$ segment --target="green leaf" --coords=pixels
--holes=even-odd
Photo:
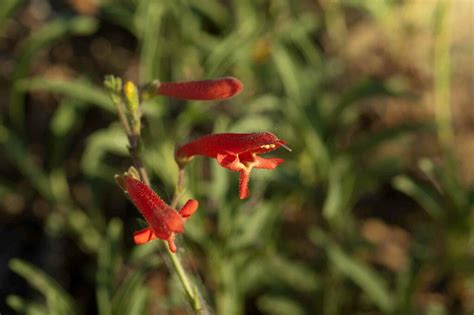
[[[133,293],[129,298],[130,300],[128,309],[127,313],[124,313],[124,315],[138,315],[145,314],[147,311],[148,305],[149,291],[145,284],[143,285],[133,292]]]
[[[203,14],[213,22],[221,28],[225,28],[227,26],[226,23],[229,19],[229,14],[224,4],[218,1],[212,0],[208,0],[204,2],[200,0],[191,0],[190,2],[193,7],[194,8]]]
[[[411,133],[427,131],[431,130],[433,126],[431,124],[421,123],[411,123],[409,124],[401,124],[401,125],[383,129],[382,131],[376,132],[372,132],[366,135],[356,138],[353,142],[347,149],[351,154],[356,155],[364,155],[369,151],[384,143],[406,135]]]
[[[393,311],[395,305],[391,294],[386,283],[382,277],[376,273],[367,265],[363,262],[354,258],[346,253],[335,243],[326,236],[321,230],[314,229],[309,232],[310,240],[324,248],[328,256],[329,263],[347,278],[352,281],[362,289],[369,299],[385,313],[389,313]]]
[[[258,298],[257,302],[258,308],[266,314],[279,315],[289,315],[287,314],[296,315],[302,315],[306,314],[306,313],[302,305],[297,302],[296,301],[285,296],[266,294]]]
[[[346,210],[350,204],[355,186],[356,180],[356,174],[354,173],[352,161],[347,157],[341,156],[331,164],[329,172],[329,183],[328,192],[323,207],[323,217],[331,223],[340,224],[345,223],[348,219]]]
[[[31,34],[22,44],[23,48],[17,61],[17,64],[14,70],[13,79],[22,78],[27,71],[30,60],[41,49],[49,45],[54,41],[68,35],[89,35],[97,29],[98,25],[97,20],[91,17],[83,16],[78,16],[71,18],[58,18],[46,24]]]
[[[160,56],[162,48],[162,43],[157,39],[160,35],[163,17],[166,12],[166,6],[163,2],[151,0],[145,0],[139,2],[135,13],[134,20],[137,31],[137,36],[140,40],[141,45],[140,50],[140,78],[142,82],[149,82],[159,77]]]
[[[108,1],[101,1],[101,14],[103,14],[106,20],[110,21],[111,23],[119,25],[132,34],[136,35],[136,29],[134,28],[133,21],[134,8],[126,4],[128,3],[121,3],[117,1],[110,2]]]
[[[19,79],[23,78],[27,75],[30,63],[36,54],[42,49],[50,45],[55,41],[69,35],[87,35],[95,31],[98,26],[97,20],[93,18],[84,16],[79,16],[71,18],[59,18],[50,22],[34,32],[22,44],[22,49],[17,60],[12,76],[13,87],[10,91],[10,116],[15,125],[19,127],[23,126],[24,107],[23,94],[17,85]]]
[[[231,126],[227,132],[254,132],[272,130],[274,125],[274,123],[270,118],[263,115],[257,115],[248,115],[243,118],[238,120]]]
[[[161,242],[155,241],[157,242],[151,242],[144,244],[140,246],[136,246],[132,249],[127,261],[131,264],[140,266],[140,268],[155,268],[159,267],[162,262],[161,257],[157,254],[157,250]]]
[[[146,148],[144,155],[144,162],[146,166],[159,176],[168,188],[174,188],[176,184],[177,177],[178,171],[178,167],[176,163],[174,158],[175,152],[175,145],[172,141],[168,140],[164,140],[159,143],[154,143],[152,148]]]
[[[65,102],[60,106],[59,106],[51,120],[50,127],[51,131],[55,136],[60,137],[65,135],[71,132],[76,122],[80,118],[77,114],[76,106],[74,102]]]
[[[209,184],[209,198],[221,204],[225,201],[226,195],[228,193],[230,184],[230,180],[231,175],[229,171],[225,169],[216,163],[211,162],[210,167],[212,178]]]
[[[272,53],[273,61],[275,64],[277,72],[278,70],[279,77],[283,84],[284,89],[286,94],[295,104],[301,106],[302,102],[302,94],[300,81],[300,74],[301,72],[295,60],[292,56],[290,52],[282,45],[278,45],[273,48]]]
[[[444,220],[444,212],[442,206],[442,202],[439,198],[437,192],[425,185],[420,184],[408,177],[403,175],[398,175],[400,176],[395,177],[392,182],[395,188],[411,197],[417,201],[423,208],[433,219],[440,220]]]
[[[118,289],[115,294],[112,301],[112,310],[111,314],[116,315],[128,315],[132,312],[138,312],[136,314],[144,314],[148,301],[148,289],[145,283],[144,271],[140,270],[136,270],[128,274],[128,275]],[[139,313],[140,310],[143,313]]]
[[[3,32],[3,29],[6,22],[10,17],[12,17],[16,9],[20,7],[20,4],[25,1],[23,0],[4,0],[0,2],[0,34],[4,33]]]
[[[102,236],[100,232],[96,227],[94,223],[91,219],[85,212],[80,209],[75,208],[71,208],[67,210],[66,218],[68,226],[74,233],[77,237],[81,246],[84,251],[90,253],[96,253],[99,249],[101,244]]]
[[[260,22],[257,12],[250,7],[245,1],[234,1],[233,3],[236,16],[234,23],[235,23],[231,33],[226,36],[219,39],[211,50],[205,61],[205,67],[209,76],[212,77],[224,72],[231,65],[237,62],[239,59],[246,58],[246,52],[259,36],[261,31],[259,28]]]
[[[246,107],[246,113],[251,114],[264,114],[268,111],[276,111],[281,109],[280,98],[273,94],[264,94],[262,95],[256,95],[253,99],[249,101]]]
[[[13,131],[6,129],[2,129],[6,131],[3,135],[3,139],[0,139],[2,145],[6,148],[5,154],[12,164],[16,166],[19,171],[25,176],[37,191],[47,200],[52,200],[53,198],[48,177],[38,165],[34,161],[31,155],[27,150],[22,140]]]
[[[283,290],[296,291],[300,294],[306,294],[310,295],[314,294],[321,285],[319,275],[308,265],[296,260],[287,258],[274,252],[273,248],[268,251],[259,250],[254,252],[246,251],[247,252],[240,251],[234,260],[239,261],[239,284],[241,292],[252,292],[261,290],[263,288],[269,288]]]
[[[76,314],[77,308],[72,299],[60,286],[57,282],[44,272],[38,268],[20,259],[12,259],[9,263],[10,269],[25,279],[28,283],[42,294],[43,294],[46,299],[48,311],[49,314]]]
[[[236,232],[230,235],[229,245],[235,250],[244,248],[248,246],[252,246],[258,245],[259,242],[266,243],[270,235],[270,231],[280,213],[280,209],[276,204],[266,203],[261,203],[256,207],[247,208],[241,207],[237,213],[233,223]]]
[[[107,233],[107,238],[103,240],[98,255],[98,264],[96,274],[96,291],[99,314],[104,315],[111,314],[111,302],[115,285],[117,274],[121,259],[120,246],[122,238],[122,229],[123,231],[122,223],[119,219],[115,218],[109,222]]]
[[[127,154],[128,141],[124,132],[118,124],[112,124],[106,129],[102,129],[95,132],[89,136],[86,142],[86,147],[81,160],[81,168],[86,175],[93,177],[101,177],[109,179],[113,179],[114,174],[116,173],[115,169],[107,165],[103,159],[107,153],[111,153],[119,155],[126,156]]]
[[[18,296],[14,295],[9,295],[6,299],[7,305],[17,313],[23,315],[50,315],[47,308],[43,304],[33,302],[29,302]]]
[[[337,118],[342,115],[345,110],[359,101],[370,97],[391,96],[396,96],[405,95],[393,88],[387,83],[382,81],[369,78],[365,78],[359,82],[354,86],[348,90],[344,91],[339,101],[334,108],[328,119],[332,121],[337,121]]]
[[[287,119],[294,134],[293,142],[301,146],[301,150],[297,150],[297,147],[291,146],[297,152],[301,152],[303,156],[306,152],[311,161],[309,164],[314,165],[317,174],[315,176],[326,179],[330,164],[331,159],[329,149],[329,144],[325,142],[321,128],[321,122],[320,124],[318,114],[308,115],[302,106],[293,106],[293,104],[287,103],[285,113]]]
[[[305,57],[308,63],[312,66],[312,70],[318,75],[323,76],[325,75],[324,62],[323,64],[322,53],[318,46],[313,44],[314,33],[318,31],[321,27],[321,21],[312,13],[306,12],[298,15],[298,18],[294,19],[290,22],[287,23],[288,27],[282,26],[283,29],[278,31],[278,35],[285,41],[290,41],[296,45]]]
[[[68,148],[70,148],[73,134],[82,124],[84,119],[84,116],[80,108],[83,104],[78,104],[76,100],[68,98],[62,100],[59,106],[55,112],[50,123],[51,136],[50,143],[51,150],[49,154],[48,167],[55,167],[62,163],[68,154]]]
[[[20,91],[33,91],[37,90],[46,91],[69,97],[82,102],[82,106],[86,106],[88,104],[92,104],[97,106],[108,112],[115,112],[115,109],[107,93],[102,89],[94,86],[88,81],[84,79],[75,79],[69,80],[53,78],[39,77],[19,81],[17,86]]]
[[[446,195],[449,203],[446,207],[447,209],[452,210],[452,214],[463,217],[461,220],[470,216],[468,195],[466,189],[459,178],[459,165],[452,153],[453,152],[445,153],[445,161],[441,167],[434,167],[434,172],[436,177],[440,182],[441,188]]]

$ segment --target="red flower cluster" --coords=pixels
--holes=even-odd
[[[221,166],[235,172],[239,172],[240,177],[239,186],[239,193],[240,199],[248,198],[249,192],[248,185],[252,168],[269,169],[274,169],[285,160],[278,158],[263,158],[258,155],[275,150],[281,146],[289,150],[284,141],[269,132],[259,132],[257,133],[224,133],[207,135],[190,142],[177,149],[175,158],[181,169],[195,156],[200,155],[216,159]],[[117,182],[129,196],[149,224],[149,227],[135,233],[134,238],[136,244],[142,244],[157,238],[166,240],[172,253],[177,250],[174,242],[175,234],[184,233],[184,223],[197,209],[199,203],[195,200],[189,200],[181,210],[177,211],[168,205],[149,187],[139,180],[138,172],[133,167],[122,176],[116,176]],[[226,77],[219,79],[213,80],[178,82],[164,82],[155,87],[153,93],[188,100],[223,100],[236,95],[242,91],[244,85],[238,80],[231,77]]]

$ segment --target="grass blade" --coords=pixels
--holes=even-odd
[[[9,99],[10,101],[10,116],[14,124],[18,127],[23,127],[24,105],[22,91],[17,87],[18,80],[26,76],[31,62],[40,50],[50,45],[55,41],[69,35],[86,35],[95,31],[98,25],[96,20],[90,17],[81,16],[68,19],[64,18],[59,18],[45,25],[33,33],[23,44],[23,48],[17,60],[12,76],[13,85],[10,91]]]
[[[45,296],[48,307],[48,314],[76,314],[77,307],[75,305],[72,299],[57,282],[44,272],[38,268],[20,259],[12,259],[9,263],[10,269],[22,277],[33,287]]]
[[[368,266],[361,261],[357,260],[346,253],[336,244],[332,241],[320,230],[313,229],[309,235],[310,239],[315,243],[323,247],[326,251],[329,260],[332,265],[339,270],[339,272],[352,281],[361,288],[372,301],[376,305],[385,313],[389,313],[394,309],[394,305],[392,295],[388,289],[387,285],[383,279]]]

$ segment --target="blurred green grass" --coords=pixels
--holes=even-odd
[[[126,138],[116,120],[113,107],[100,83],[108,72],[141,84],[157,79],[163,81],[208,78],[233,74],[246,84],[244,93],[223,103],[186,102],[157,98],[144,103],[144,158],[156,191],[169,201],[178,175],[173,156],[176,145],[210,132],[272,131],[287,142],[294,152],[277,152],[287,160],[277,171],[255,172],[251,182],[251,199],[245,203],[237,199],[236,177],[212,162],[196,158],[187,176],[185,197],[198,198],[202,205],[188,225],[180,246],[187,249],[180,253],[202,290],[211,310],[218,314],[471,314],[474,310],[473,212],[474,208],[473,169],[468,168],[474,149],[463,163],[455,136],[473,137],[472,127],[455,130],[455,126],[470,125],[469,96],[461,55],[470,45],[452,37],[452,13],[460,8],[444,0],[424,4],[400,1],[182,0],[70,1],[66,4],[38,1],[3,1],[0,8],[2,105],[0,112],[0,203],[5,252],[1,262],[11,268],[0,273],[1,314],[175,314],[189,311],[174,275],[168,272],[158,244],[133,247],[131,233],[139,226],[137,213],[114,184],[113,175],[129,168]],[[467,108],[463,115],[448,114],[458,108]]]

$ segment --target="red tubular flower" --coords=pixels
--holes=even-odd
[[[171,252],[176,252],[176,246],[174,242],[175,234],[184,233],[184,223],[197,209],[198,205],[198,201],[192,199],[187,201],[179,212],[169,206],[148,186],[139,180],[135,169],[131,168],[127,174],[127,172],[122,176],[115,176],[119,184],[130,197],[133,202],[150,226],[134,233],[134,240],[136,244],[143,244],[148,242],[157,238],[167,241]]]
[[[223,100],[234,96],[241,92],[243,88],[243,84],[238,79],[231,77],[225,77],[220,79],[210,80],[193,81],[173,82],[162,82],[157,89],[158,94],[186,100]]]
[[[239,172],[240,176],[239,185],[240,199],[246,199],[249,195],[248,184],[252,168],[271,169],[275,168],[281,163],[285,161],[280,158],[263,158],[257,155],[272,151],[282,146],[288,149],[284,141],[278,138],[273,134],[269,132],[261,132],[259,133],[231,133],[213,134],[201,137],[179,148],[176,153],[176,159],[181,167],[195,155],[201,155],[216,159],[220,165],[232,171]]]

